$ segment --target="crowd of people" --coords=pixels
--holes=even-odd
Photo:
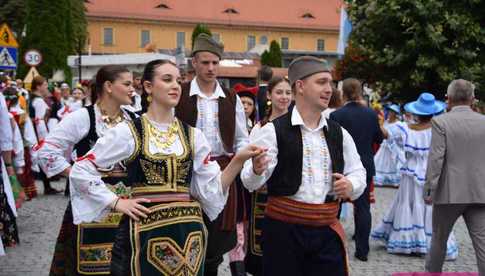
[[[480,273],[485,273],[484,241],[481,237],[485,191],[479,184],[483,170],[478,169],[463,178],[468,179],[466,191],[455,192],[457,185],[465,185],[452,173],[469,161],[455,156],[480,156],[473,148],[462,145],[467,153],[448,154],[459,143],[479,143],[476,137],[485,134],[485,118],[469,108],[474,99],[473,84],[464,80],[453,81],[448,90],[448,106],[426,91],[417,100],[403,105],[385,102],[383,111],[370,108],[364,99],[361,82],[354,78],[344,79],[340,90],[334,84],[330,68],[325,61],[309,56],[297,57],[288,67],[288,76],[273,76],[270,66],[260,68],[257,87],[238,83],[229,90],[217,81],[218,68],[223,52],[223,45],[203,33],[194,42],[191,65],[194,74],[184,74],[169,60],[155,60],[146,64],[142,75],[119,65],[107,65],[100,68],[93,80],[79,84],[71,90],[68,84],[50,85],[41,75],[34,78],[28,92],[19,80],[3,79],[0,97],[2,169],[0,192],[0,255],[20,241],[16,224],[17,208],[38,195],[35,179],[42,181],[44,194],[62,193],[50,185],[53,179],[66,178],[65,194],[69,197],[55,247],[49,275],[217,275],[224,254],[228,254],[232,275],[321,275],[349,275],[345,233],[339,219],[352,204],[354,212],[356,260],[369,261],[369,238],[381,241],[389,253],[427,255],[426,270],[440,272],[444,261],[458,258],[458,249],[452,230],[457,217],[464,216],[475,246]],[[371,209],[374,185],[398,188],[385,215],[373,230]],[[468,127],[461,123],[465,119],[470,122]],[[454,217],[445,215],[452,210]]]

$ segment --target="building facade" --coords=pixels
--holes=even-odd
[[[191,38],[192,32],[197,23],[204,23],[210,28],[214,38],[224,43],[226,51],[237,52],[249,51],[260,45],[269,45],[272,40],[279,42],[283,52],[295,53],[302,52],[318,55],[334,55],[337,48],[339,25],[339,9],[340,1],[336,0],[238,0],[100,0],[92,0],[86,3],[89,38],[87,51],[96,54],[134,53],[145,52],[147,47],[158,49],[191,48]]]

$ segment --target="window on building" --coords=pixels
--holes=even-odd
[[[264,35],[260,37],[260,44],[265,45],[268,43],[268,37]]]
[[[218,33],[212,33],[212,37],[215,41],[220,42],[220,34]]]
[[[224,9],[223,13],[232,14],[239,14],[239,12],[233,8],[229,8],[225,10]]]
[[[252,35],[249,35],[247,38],[247,50],[250,50],[254,48],[256,44],[256,37]]]
[[[318,39],[317,42],[317,51],[325,51],[325,40],[323,39]]]
[[[158,5],[154,8],[163,9],[170,9],[170,7],[166,4],[162,3]]]
[[[307,19],[315,19],[315,16],[313,14],[309,13],[306,13],[301,16],[301,17]]]
[[[150,43],[150,31],[148,30],[142,30],[141,33],[141,46],[142,48],[146,46],[146,45]]]
[[[104,28],[103,33],[103,44],[106,45],[113,45],[113,28]]]
[[[282,37],[281,40],[281,49],[286,50],[290,49],[289,48],[289,38],[287,37]]]
[[[185,46],[185,32],[177,32],[177,48],[184,48]]]

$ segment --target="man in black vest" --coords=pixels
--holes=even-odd
[[[265,224],[263,230],[263,270],[265,275],[349,275],[344,243],[345,241],[343,229],[337,218],[341,199],[354,199],[360,196],[365,188],[365,172],[351,136],[335,122],[326,119],[321,113],[327,108],[332,92],[330,70],[326,62],[314,57],[306,56],[296,59],[289,65],[289,78],[296,101],[295,107],[286,114],[265,125],[250,142],[268,149],[266,153],[261,154],[245,164],[241,177],[245,187],[252,191],[258,189],[266,183],[268,191],[268,201],[265,213]]]
[[[362,105],[362,84],[356,79],[350,78],[343,81],[343,97],[346,102],[345,106],[331,113],[330,118],[338,123],[348,131],[354,140],[359,154],[367,173],[367,187],[362,195],[353,202],[354,206],[354,213],[355,235],[356,248],[355,257],[362,261],[367,261],[369,249],[369,239],[371,227],[370,196],[370,184],[375,173],[373,143],[379,144],[383,141],[384,134],[379,124],[377,114],[371,109]]]
[[[233,93],[219,84],[217,77],[219,63],[223,53],[223,46],[206,34],[199,34],[194,43],[192,63],[197,75],[192,81],[182,84],[182,93],[180,101],[175,111],[177,117],[191,126],[199,128],[204,134],[211,146],[211,159],[218,162],[222,170],[228,164],[233,154],[248,144],[248,136],[246,124],[246,119],[243,106],[239,98]],[[205,222],[209,232],[205,266],[205,276],[217,275],[218,267],[223,260],[223,255],[233,249],[238,251],[230,255],[232,275],[245,275],[243,244],[239,244],[240,240],[244,241],[244,234],[242,223],[245,216],[245,203],[242,194],[242,185],[231,185],[226,205],[223,211],[215,221],[211,221],[205,216]]]

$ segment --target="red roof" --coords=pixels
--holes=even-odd
[[[232,25],[266,27],[295,28],[321,30],[339,30],[339,9],[342,0],[90,0],[86,5],[88,17],[104,17],[164,21],[175,22],[198,23]]]

